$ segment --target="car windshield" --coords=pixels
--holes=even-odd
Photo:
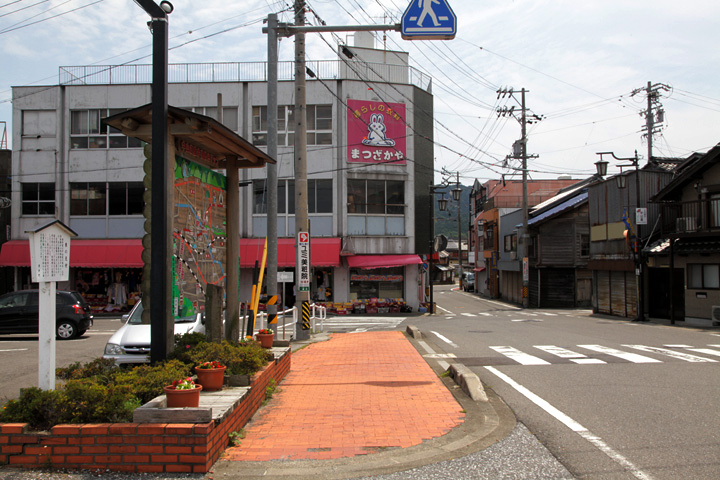
[[[142,319],[143,305],[141,301],[132,311],[129,318],[128,323],[133,324],[143,324]],[[195,322],[197,316],[193,315],[188,316],[175,318],[175,323],[190,323]]]

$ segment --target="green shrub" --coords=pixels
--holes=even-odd
[[[171,384],[174,380],[190,376],[191,372],[191,366],[175,359],[152,366],[148,365],[139,365],[130,370],[123,370],[115,374],[114,379],[114,384],[118,386],[128,386],[134,391],[135,395],[142,403],[146,403],[159,395],[163,394],[163,387]]]
[[[0,413],[0,422],[13,422],[28,423],[34,430],[47,430],[57,424],[59,400],[62,394],[57,390],[42,390],[37,387],[29,387],[21,390],[20,398],[16,400],[10,400]]]
[[[271,353],[264,349],[256,342],[251,342],[238,345],[224,341],[220,343],[209,342],[201,343],[187,350],[183,355],[190,360],[191,365],[196,365],[208,361],[216,360],[226,366],[229,374],[251,375],[262,369],[272,357]]]
[[[84,364],[76,362],[64,368],[56,368],[56,377],[62,380],[66,380],[88,378],[93,378],[101,383],[108,384],[112,379],[113,375],[119,371],[119,368],[112,359],[105,359],[101,357]]]
[[[274,356],[255,342],[244,342],[238,345],[226,342],[218,343],[207,342],[205,335],[195,333],[176,336],[176,347],[171,355],[173,359],[152,366],[142,365],[127,369],[118,368],[113,361],[99,358],[84,365],[78,362],[56,370],[57,378],[66,382],[58,385],[56,390],[42,390],[36,387],[22,389],[18,400],[10,400],[0,412],[0,422],[17,422],[28,423],[32,429],[43,431],[62,423],[103,423],[130,422],[136,408],[162,394],[162,388],[177,379],[189,376],[193,366],[203,362],[216,360],[227,366],[229,373],[251,375],[263,368]]]

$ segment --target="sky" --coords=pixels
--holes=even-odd
[[[708,0],[438,0],[448,3],[457,17],[457,34],[453,40],[403,40],[398,32],[378,33],[377,45],[410,53],[410,65],[432,77],[435,115],[436,182],[443,180],[443,168],[466,185],[498,178],[520,179],[520,161],[510,158],[513,143],[521,137],[520,121],[508,116],[498,116],[497,109],[519,107],[521,89],[525,89],[528,113],[542,119],[526,126],[529,179],[556,178],[564,174],[581,179],[594,173],[599,151],[611,151],[622,158],[638,155],[642,166],[647,160],[647,141],[642,137],[645,118],[640,115],[647,105],[644,89],[649,82],[660,87],[660,104],[665,114],[660,130],[653,138],[653,156],[685,157],[694,152],[705,152],[720,141],[720,28],[720,1]],[[151,64],[152,37],[146,25],[150,17],[132,0],[0,0],[0,122],[5,122],[11,146],[12,117],[11,86],[57,85],[59,66]],[[270,0],[173,0],[174,10],[169,16],[169,63],[252,62],[266,61],[267,39],[261,30],[268,13],[278,13],[280,21],[293,22],[291,2]],[[397,24],[410,3],[406,0],[308,0],[308,24],[325,21],[327,25]],[[353,44],[349,34],[307,34],[307,60],[337,59],[337,41]],[[283,39],[278,50],[281,62],[294,59],[293,39]],[[610,159],[609,174],[619,173],[619,162]],[[511,88],[515,94],[498,97],[498,90]]]

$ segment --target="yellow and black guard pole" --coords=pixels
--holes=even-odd
[[[310,330],[311,326],[310,325],[310,301],[302,301],[302,330]]]

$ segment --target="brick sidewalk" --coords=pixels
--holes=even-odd
[[[238,447],[227,448],[224,460],[237,461],[258,461],[288,459],[329,459],[368,454],[386,448],[406,448],[445,434],[465,420],[462,409],[442,382],[401,332],[367,332],[347,334],[334,334],[329,341],[312,344],[293,354],[291,371],[279,386],[280,390],[266,406],[261,408],[246,429],[246,436]]]

